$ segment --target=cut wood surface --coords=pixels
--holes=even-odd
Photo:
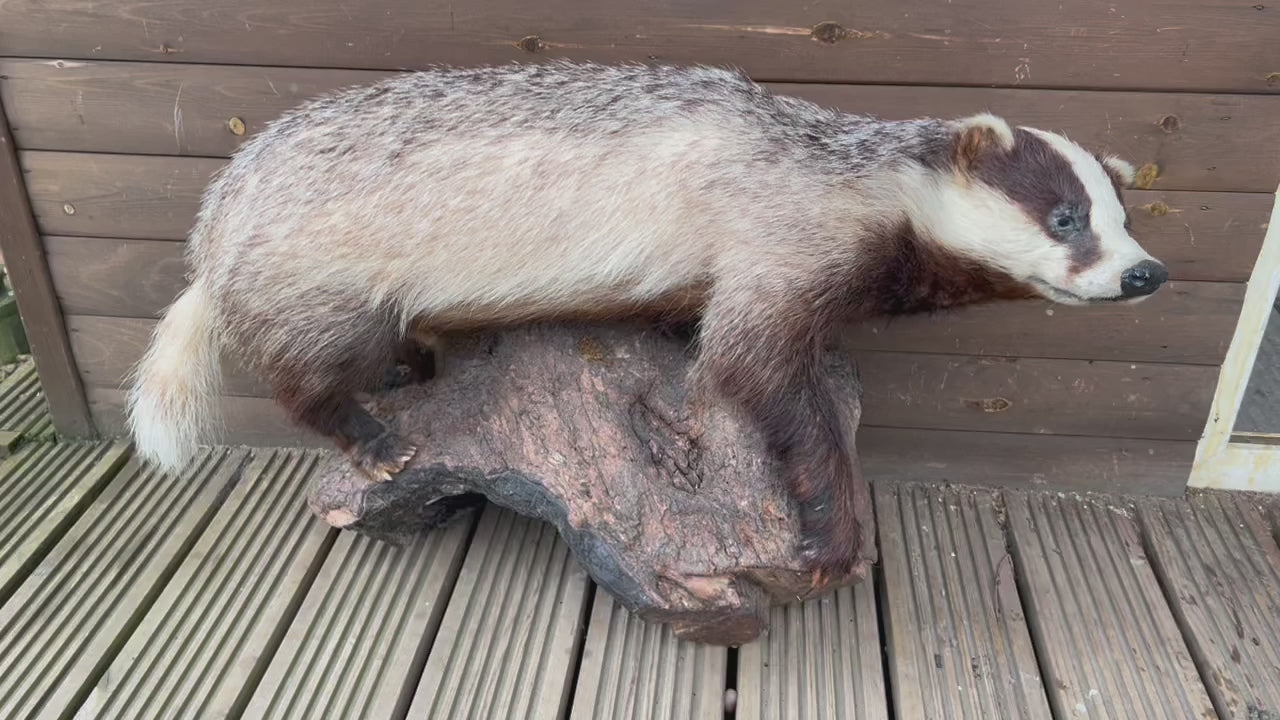
[[[1263,194],[1187,192],[1132,192],[1126,196],[1134,226],[1134,236],[1168,267],[1173,280],[1247,282],[1258,253],[1273,198]],[[186,285],[182,237],[153,241],[133,239],[52,235],[44,238],[48,263],[63,311],[69,314],[103,315],[126,317],[156,317]],[[110,231],[121,229],[115,223],[116,211],[100,205],[103,196],[94,196],[101,223],[80,225],[73,218],[53,216],[49,222],[67,229]],[[96,188],[85,188],[63,202],[57,195],[44,196],[41,203],[65,215],[65,201],[79,208]],[[168,200],[143,179],[143,185],[111,190],[123,205],[123,194],[133,198],[150,196],[165,204]],[[145,213],[155,218],[160,213]]]
[[[1169,496],[1182,495],[1197,445],[1191,441],[1138,440],[1096,436],[1075,436],[865,427],[858,429],[857,445],[867,476],[873,480],[960,483],[987,486],[1040,489],[1053,488]],[[266,446],[333,446],[291,424],[273,400],[250,397],[223,397],[220,403],[228,429],[220,438],[229,443]],[[102,432],[117,435],[123,432],[124,395],[119,389],[89,388],[88,397],[95,421]]]
[[[465,64],[559,57],[602,60],[732,63],[767,79],[1025,86],[1158,88],[1273,92],[1280,89],[1267,78],[1280,67],[1276,9],[1270,5],[1214,0],[1192,3],[1169,0],[1086,0],[1069,4],[1043,3],[1010,8],[994,0],[967,0],[944,4],[912,0],[903,4],[813,5],[756,0],[727,3],[606,2],[589,5],[559,1],[530,6],[513,0],[480,0],[465,4],[372,0],[353,7],[338,0],[285,0],[265,5],[254,0],[86,3],[69,0],[11,0],[0,5],[0,49],[11,55],[68,58],[375,68],[419,67],[440,62]]]
[[[1003,358],[862,351],[853,353],[864,385],[863,423],[876,426],[1194,440],[1201,434],[1216,383],[1217,369],[1207,366],[1095,361],[1073,359]],[[74,353],[88,387],[120,389],[150,339],[152,320],[71,316],[69,324]],[[225,394],[255,397],[269,396],[267,385],[239,368],[233,357],[224,358]]]
[[[416,451],[389,482],[373,481],[337,454],[317,477],[307,499],[314,513],[333,525],[377,537],[399,539],[438,519],[438,499],[479,493],[496,505],[552,525],[592,579],[634,613],[669,624],[681,640],[736,646],[759,635],[771,603],[810,596],[867,579],[875,559],[875,531],[870,489],[851,456],[844,488],[847,515],[834,530],[809,535],[796,499],[785,489],[759,427],[723,397],[690,385],[685,379],[693,361],[685,342],[662,331],[639,332],[619,324],[568,324],[479,333],[451,340],[450,371],[427,383],[410,385],[374,397],[369,411]],[[829,357],[824,364],[831,381],[831,405],[855,428],[859,419],[858,383],[846,358]],[[839,561],[814,567],[800,551],[806,540],[831,543]],[[526,551],[530,539],[514,544]]]
[[[369,83],[388,76],[393,71],[122,62],[86,62],[19,58],[0,60],[0,94],[7,106],[19,149],[224,157],[280,114],[306,100],[341,87]],[[1259,150],[1280,145],[1280,96],[1189,93],[1153,93],[960,87],[770,83],[771,90],[847,111],[897,119],[926,115],[954,117],[990,110],[1017,123],[1062,131],[1093,149],[1118,153],[1138,166],[1153,164],[1159,169],[1153,188],[1270,192],[1280,177],[1280,155]]]

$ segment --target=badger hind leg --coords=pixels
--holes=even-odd
[[[396,358],[401,343],[391,324],[365,318],[344,323],[341,331],[335,329],[327,341],[308,353],[279,357],[269,364],[267,374],[275,399],[289,414],[293,421],[332,441],[363,474],[376,481],[386,481],[401,470],[416,451],[415,447],[372,415],[356,401],[356,395],[377,382]]]

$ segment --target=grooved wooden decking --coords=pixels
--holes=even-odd
[[[868,582],[809,601],[775,606],[767,633],[746,647],[726,649],[677,641],[668,629],[631,616],[591,582],[550,526],[487,505],[400,548],[331,529],[309,514],[302,499],[319,450],[209,448],[183,474],[163,475],[141,466],[125,444],[57,442],[38,436],[21,439],[0,463],[0,718],[352,718],[551,718],[619,720],[941,718],[1156,718],[1276,720],[1280,715],[1280,500],[1220,493],[1194,494],[1186,499],[1127,498],[886,483],[875,488],[881,562]]]

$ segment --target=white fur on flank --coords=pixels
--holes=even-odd
[[[132,386],[128,395],[128,424],[142,458],[165,471],[173,472],[181,469],[190,461],[198,445],[218,423],[218,403],[221,381],[219,355],[214,314],[206,288],[201,282],[189,287],[169,309],[157,326],[148,350],[135,370]]]

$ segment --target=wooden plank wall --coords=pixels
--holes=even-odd
[[[849,4],[827,8],[769,0],[677,4],[652,2],[546,3],[482,0],[461,6],[437,2],[308,0],[149,3],[13,0],[0,4],[0,90],[79,372],[98,428],[112,434],[120,429],[121,381],[142,350],[156,317],[184,285],[181,251],[206,181],[239,145],[282,111],[323,91],[437,63],[536,62],[550,58],[737,64],[774,89],[838,108],[896,118],[992,110],[1018,122],[1052,129],[1156,171],[1150,186],[1129,194],[1138,239],[1169,264],[1173,280],[1155,299],[1136,307],[1067,308],[1032,302],[969,309],[952,315],[849,328],[846,341],[859,360],[868,392],[860,450],[873,477],[1173,493],[1184,484],[1280,177],[1280,57],[1278,8],[1217,0],[1080,0],[1001,9],[997,0]],[[231,362],[225,400],[233,442],[314,443],[289,427],[254,380]]]

